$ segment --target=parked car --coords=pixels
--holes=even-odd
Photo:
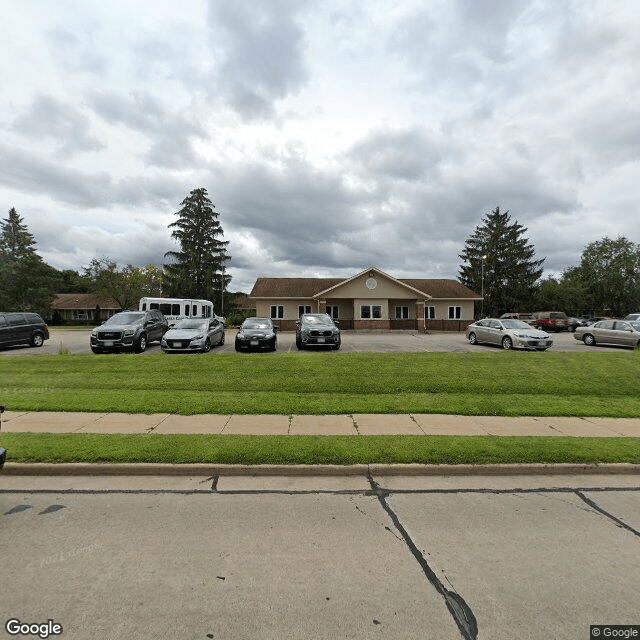
[[[116,313],[101,325],[93,329],[90,338],[91,350],[95,353],[102,353],[108,351],[116,351],[131,350],[137,353],[144,352],[148,344],[152,342],[160,342],[164,334],[168,329],[168,323],[163,314],[156,310],[146,311],[127,311]]]
[[[303,349],[309,346],[330,346],[334,350],[339,350],[341,343],[341,337],[340,332],[333,319],[327,314],[302,314],[296,324],[296,348]]]
[[[261,349],[266,350],[275,351],[277,347],[277,338],[276,334],[278,330],[274,325],[270,318],[264,318],[252,317],[244,320],[236,336],[235,343],[235,351]]]
[[[521,320],[531,325],[535,322],[536,319],[533,313],[525,313],[519,312],[521,313],[505,313],[500,316],[499,320],[506,319],[516,319]]]
[[[559,332],[560,331],[569,330],[569,320],[565,312],[551,311],[534,312],[535,319],[532,323],[534,327],[540,330]]]
[[[568,320],[569,327],[569,331],[575,332],[576,328],[582,326],[587,326],[588,320],[583,318],[573,317],[569,317]]]
[[[629,321],[640,321],[640,313],[632,313],[625,316],[624,320]]]
[[[225,340],[224,324],[217,318],[206,319],[198,318],[188,318],[176,322],[163,336],[161,342],[161,349],[165,352],[197,352],[208,353],[213,345],[223,345]]]
[[[477,321],[469,325],[466,331],[467,340],[472,344],[485,343],[498,345],[505,349],[520,348],[524,349],[544,351],[553,345],[553,340],[548,333],[535,329],[522,320],[485,318]]]
[[[39,314],[33,313],[0,312],[0,347],[23,345],[37,347],[42,347],[45,340],[49,339],[49,330],[47,325]]]
[[[575,338],[584,342],[585,345],[592,346],[603,344],[625,346],[633,348],[640,348],[640,321],[636,322],[623,320],[601,320],[590,326],[577,328],[574,334]]]

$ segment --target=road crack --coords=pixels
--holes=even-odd
[[[397,515],[389,505],[387,499],[389,492],[383,489],[368,475],[368,479],[372,492],[377,498],[383,509],[388,515],[410,551],[420,566],[427,579],[442,597],[463,638],[467,640],[477,640],[478,629],[476,619],[471,609],[462,596],[454,591],[447,589],[430,566],[400,521]]]

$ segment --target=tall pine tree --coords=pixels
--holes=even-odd
[[[478,292],[484,292],[484,315],[496,316],[504,312],[530,311],[529,307],[532,302],[535,284],[542,275],[544,259],[534,260],[535,250],[524,235],[527,229],[516,222],[512,222],[508,211],[503,213],[497,208],[485,216],[472,235],[465,243],[464,251],[458,256],[464,261],[459,270],[459,282]]]
[[[224,263],[230,259],[226,249],[228,242],[220,239],[223,235],[223,230],[218,219],[218,215],[204,188],[198,188],[190,192],[189,196],[182,201],[180,210],[176,214],[179,218],[168,226],[173,230],[171,235],[180,244],[180,250],[167,252],[164,257],[171,260],[164,264],[165,276],[163,282],[164,295],[171,297],[195,298],[211,300],[215,304],[220,300],[224,289],[231,278],[224,275]]]
[[[52,282],[53,269],[44,263],[35,250],[36,243],[34,237],[29,231],[22,218],[12,206],[7,217],[0,225],[0,310],[11,311],[30,310],[48,314],[53,297]]]

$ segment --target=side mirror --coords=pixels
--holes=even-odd
[[[333,322],[335,326],[339,326],[340,322],[339,320],[335,319],[334,318]]]
[[[277,333],[279,331],[279,327],[278,326],[274,326],[273,329],[274,329],[274,333]]]

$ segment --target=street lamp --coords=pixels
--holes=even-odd
[[[484,317],[484,261],[487,257],[486,255],[482,255],[481,258],[481,298],[482,296],[481,305],[481,317]]]

